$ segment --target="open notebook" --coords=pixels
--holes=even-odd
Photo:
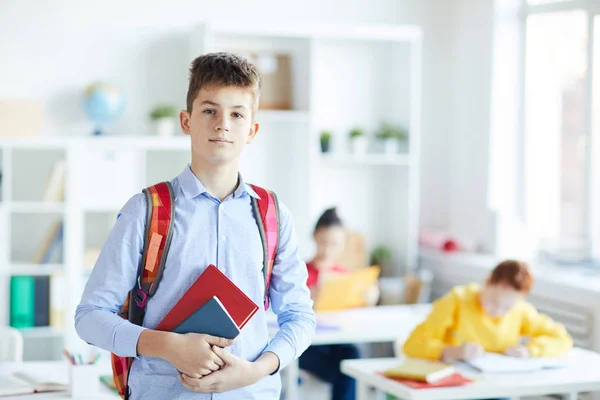
[[[532,372],[544,369],[557,368],[562,368],[567,366],[567,360],[564,358],[517,358],[495,353],[485,353],[484,355],[476,359],[469,361],[467,364],[484,373],[511,373]]]
[[[36,393],[50,392],[67,391],[67,385],[55,382],[39,382],[33,377],[24,373],[16,372],[11,375],[0,375],[0,397],[22,395]]]

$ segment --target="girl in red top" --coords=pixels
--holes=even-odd
[[[343,345],[330,345],[310,346],[301,356],[299,360],[300,368],[309,372],[321,379],[332,384],[332,400],[355,400],[355,383],[353,379],[341,373],[340,368],[340,362],[344,359],[354,359],[359,357],[357,346],[350,344]],[[337,264],[336,260],[344,248],[346,236],[344,226],[335,209],[331,208],[325,211],[319,219],[315,227],[314,236],[316,247],[316,253],[313,259],[307,263],[308,273],[307,285],[311,291],[311,297],[315,300],[318,294],[319,273],[343,273],[348,272],[345,268]],[[378,289],[375,294],[371,290],[366,303],[373,306],[378,300]]]

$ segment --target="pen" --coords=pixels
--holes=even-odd
[[[63,353],[68,360],[71,365],[73,365],[74,364],[73,359],[68,351],[64,348],[63,349]]]
[[[93,361],[92,360],[92,364],[96,364],[96,362],[100,359],[101,355],[100,353],[97,353]]]

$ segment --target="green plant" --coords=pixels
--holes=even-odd
[[[151,111],[150,118],[153,120],[155,120],[163,118],[177,118],[178,114],[177,110],[175,107],[168,105],[161,105],[156,107]]]
[[[393,125],[386,122],[383,122],[380,127],[376,134],[376,138],[384,140],[385,139],[396,139],[400,141],[406,140],[408,135],[406,129],[398,125]]]
[[[371,251],[370,256],[370,265],[377,265],[381,267],[392,260],[392,251],[389,247],[385,246],[377,246]]]
[[[364,133],[363,129],[356,127],[352,129],[351,129],[349,133],[349,137],[351,138],[355,138],[360,137],[364,135]]]
[[[330,141],[332,136],[332,132],[330,131],[322,131],[320,135],[320,138],[321,142],[328,142]]]

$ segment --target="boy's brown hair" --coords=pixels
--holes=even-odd
[[[524,262],[515,260],[506,260],[497,265],[492,272],[489,279],[489,283],[494,284],[503,284],[509,286],[522,293],[529,293],[530,290],[533,283],[533,277],[530,271],[528,264]]]
[[[253,113],[255,114],[258,108],[260,93],[260,77],[254,65],[249,61],[242,57],[231,53],[221,52],[209,53],[199,56],[192,62],[189,73],[189,83],[186,102],[187,110],[190,114],[192,112],[193,102],[202,88],[213,86],[225,87],[232,86],[251,90],[254,95]]]

